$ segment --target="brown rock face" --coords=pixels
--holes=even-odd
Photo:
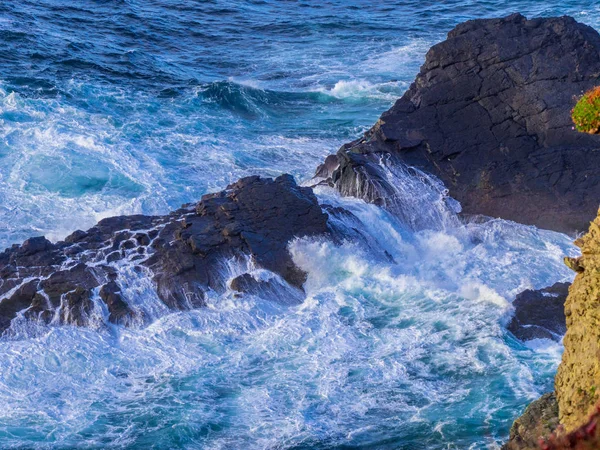
[[[565,312],[567,324],[567,331],[563,341],[565,348],[555,381],[555,386],[560,412],[560,421],[568,432],[585,423],[600,399],[600,215],[591,224],[587,234],[574,243],[582,250],[582,256],[571,262],[571,267],[576,267],[578,273],[569,291],[569,295],[565,304]]]
[[[502,19],[476,20],[460,24],[448,34],[448,38],[430,49],[416,79],[409,89],[363,138],[346,145],[338,153],[338,169],[331,160],[319,169],[319,177],[331,174],[330,180],[342,194],[356,196],[382,205],[395,193],[381,162],[390,165],[406,164],[435,175],[444,182],[451,196],[461,203],[464,213],[485,215],[564,232],[584,231],[596,213],[600,200],[600,184],[597,172],[600,165],[600,136],[574,132],[570,112],[580,94],[598,84],[600,75],[600,34],[569,17],[528,19],[516,14]]]
[[[538,443],[541,437],[546,437],[552,433],[558,424],[558,405],[554,393],[547,393],[537,400],[531,403],[526,409],[522,416],[517,419],[511,428],[509,441],[502,448],[502,450],[540,450]]]

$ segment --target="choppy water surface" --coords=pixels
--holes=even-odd
[[[307,299],[302,306],[286,306],[264,299],[226,295],[211,299],[209,309],[161,316],[144,329],[98,328],[26,329],[0,346],[0,447],[5,448],[440,448],[493,448],[507,436],[510,423],[527,402],[550,388],[561,347],[544,341],[524,346],[509,336],[503,326],[515,294],[527,287],[541,287],[572,276],[559,260],[572,250],[569,237],[501,221],[462,225],[453,220],[430,221],[430,197],[412,203],[414,218],[422,212],[426,226],[415,233],[406,223],[370,205],[320,192],[322,202],[341,204],[356,213],[375,247],[385,248],[396,262],[348,243],[339,247],[325,241],[296,241],[291,248],[296,262],[308,272]],[[276,2],[79,1],[4,1],[0,5],[0,247],[36,234],[59,238],[74,229],[89,227],[101,217],[124,213],[162,213],[248,174],[276,175],[285,171],[305,180],[324,157],[368,128],[411,83],[428,49],[456,24],[469,18],[499,16],[518,11],[530,16],[567,14],[600,28],[600,8],[592,2],[518,1]],[[147,280],[134,280],[128,294],[137,302],[145,302]]]

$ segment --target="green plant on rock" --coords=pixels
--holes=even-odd
[[[571,112],[572,119],[578,131],[593,134],[598,134],[600,131],[600,86],[585,93],[577,103]]]

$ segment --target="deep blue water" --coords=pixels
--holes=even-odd
[[[434,224],[416,233],[377,208],[319,192],[320,196],[354,209],[364,219],[365,229],[403,263],[392,265],[353,247],[303,241],[293,244],[294,258],[309,274],[305,305],[275,310],[263,299],[214,298],[207,310],[159,317],[149,328],[124,330],[101,325],[91,331],[68,327],[24,331],[19,339],[4,342],[0,351],[0,448],[440,448],[493,448],[506,437],[512,420],[531,399],[550,388],[561,346],[539,341],[525,348],[502,328],[515,294],[526,287],[543,287],[571,275],[560,263],[562,254],[573,251],[568,237],[499,221],[481,225]],[[164,213],[246,175],[292,173],[301,181],[309,178],[323,158],[370,127],[414,79],[428,49],[462,20],[521,12],[527,16],[569,15],[600,29],[600,6],[591,1],[309,1],[11,0],[0,2],[0,248],[41,233],[55,240],[113,214]],[[134,276],[127,287],[130,302],[151,301],[149,281]]]
[[[6,1],[0,4],[0,246],[19,241],[36,232],[61,237],[74,229],[93,225],[98,218],[117,213],[161,213],[224,186],[245,174],[290,172],[304,180],[325,156],[372,125],[412,81],[429,46],[442,39],[454,25],[469,18],[505,15],[517,10],[529,15],[570,14],[587,23],[598,24],[600,12],[593,2],[540,1],[407,1],[385,2],[343,1],[298,2],[294,1],[101,1]]]

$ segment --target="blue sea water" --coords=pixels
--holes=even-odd
[[[291,449],[317,448],[428,449],[499,448],[513,420],[533,398],[550,389],[562,348],[550,342],[518,343],[504,328],[515,294],[528,287],[538,288],[572,277],[560,259],[574,250],[567,236],[501,221],[464,225],[440,205],[440,216],[418,231],[377,207],[321,190],[320,200],[351,208],[375,243],[401,262],[393,264],[350,243],[339,246],[324,241],[299,240],[290,246],[296,262],[308,272],[307,299],[301,307],[275,305],[269,299],[214,296],[205,310],[175,314],[157,314],[150,327],[127,329],[109,326],[99,319],[97,328],[24,328],[0,345],[0,448],[230,448]],[[453,26],[467,19],[502,16],[517,11],[529,17],[568,14],[600,30],[600,7],[594,1],[334,1],[11,0],[0,2],[0,248],[41,233],[55,240],[113,214],[160,214],[221,188],[243,175],[292,173],[300,182],[309,178],[323,158],[370,127],[414,79],[429,47],[442,39]],[[130,302],[153,302],[150,281],[132,273],[126,290]],[[414,217],[428,215],[435,193],[412,203]],[[401,180],[399,189],[409,190],[412,180]]]

